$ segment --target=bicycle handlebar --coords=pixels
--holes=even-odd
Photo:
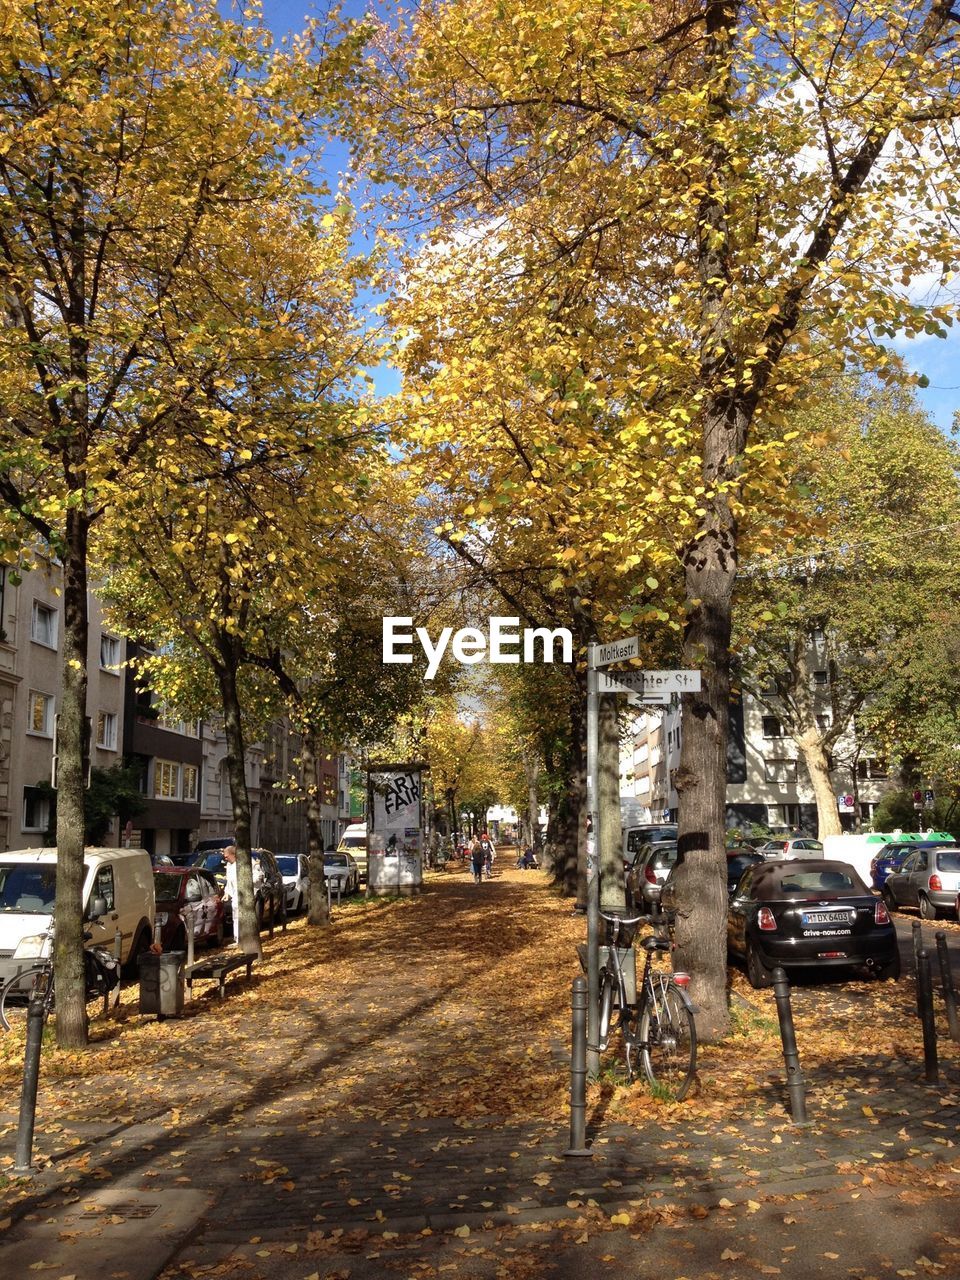
[[[653,925],[665,923],[669,917],[669,913],[651,914],[643,914],[631,917],[607,914],[600,910],[600,917],[609,923],[615,923],[626,926],[630,926],[641,923],[648,923]]]

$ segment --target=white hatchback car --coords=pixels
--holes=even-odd
[[[757,852],[766,860],[789,859],[823,859],[824,855],[822,843],[809,837],[778,837],[769,840],[758,848]]]
[[[302,910],[306,906],[309,886],[308,860],[305,854],[277,854],[276,859],[284,884],[287,912],[291,913]]]

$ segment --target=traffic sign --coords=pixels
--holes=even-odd
[[[681,669],[666,671],[655,671],[641,670],[616,672],[612,676],[602,672],[599,677],[599,692],[633,692],[639,694],[646,700],[653,698],[669,701],[670,696],[675,693],[696,692],[701,690],[701,674],[699,670]]]
[[[646,690],[641,682],[630,680],[626,677],[638,675],[643,673],[634,673],[618,672],[611,676],[604,672],[599,672],[598,677],[598,693],[603,694],[629,694],[631,704],[642,703],[646,705],[668,705],[672,696],[670,692],[650,691]]]
[[[639,635],[605,644],[597,644],[590,647],[589,661],[592,668],[598,668],[625,661],[639,656]]]

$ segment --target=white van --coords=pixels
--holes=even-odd
[[[84,873],[82,895],[85,927],[92,935],[86,945],[113,949],[116,931],[121,933],[120,961],[129,967],[136,962],[136,957],[151,945],[155,912],[153,873],[149,854],[144,849],[87,848],[84,853]],[[50,926],[55,904],[57,857],[55,849],[45,848],[0,853],[0,983],[28,967],[39,952],[39,943],[33,940]],[[94,903],[104,913],[94,915]]]
[[[930,831],[926,833],[897,831],[890,833],[846,833],[824,836],[822,858],[840,860],[851,864],[869,887],[872,883],[871,860],[889,843],[921,843],[925,841],[941,839],[952,842],[953,838],[950,833]]]
[[[337,847],[337,852],[346,852],[352,855],[359,868],[361,884],[367,882],[368,863],[367,846],[367,823],[354,823],[347,826],[342,834]]]

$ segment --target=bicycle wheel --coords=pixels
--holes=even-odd
[[[614,1011],[619,1002],[617,996],[616,983],[613,974],[603,967],[600,973],[600,987],[598,1037],[598,1046],[600,1051],[604,1051],[608,1046],[610,1029]]]
[[[24,971],[9,980],[0,991],[0,1023],[5,1031],[25,1026],[29,1000],[35,994],[42,998],[48,1014],[53,1004],[52,974],[49,968],[41,966]]]
[[[653,996],[646,1000],[639,1022],[638,1043],[640,1065],[647,1080],[656,1089],[662,1089],[669,1098],[678,1101],[685,1097],[695,1076],[697,1048],[696,1030],[693,1015],[676,986],[669,981],[660,988],[655,987]]]

